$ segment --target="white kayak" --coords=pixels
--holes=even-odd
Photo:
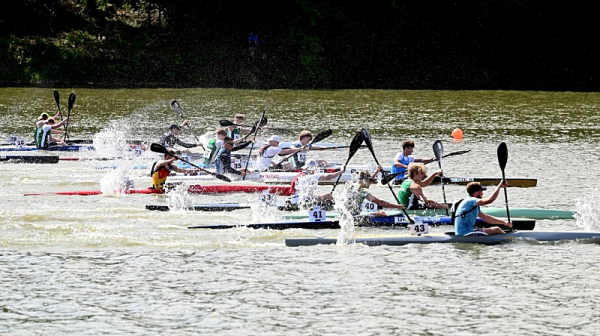
[[[600,244],[600,232],[562,231],[516,231],[498,235],[457,236],[452,233],[433,233],[421,235],[409,235],[411,234],[380,236],[358,237],[344,243],[358,243],[371,246],[388,245],[393,245],[397,246],[411,244],[450,243],[497,244],[521,239],[538,241],[542,242],[547,241],[590,240]],[[323,244],[328,245],[338,243],[338,239],[334,237],[327,238],[323,237],[315,237],[313,238],[291,238],[285,240],[286,246],[304,246],[319,245]]]

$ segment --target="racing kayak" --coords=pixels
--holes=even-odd
[[[495,235],[461,236],[456,236],[453,232],[447,233],[434,233],[419,235],[412,235],[408,234],[400,235],[361,237],[357,237],[350,241],[371,246],[390,245],[396,245],[442,243],[463,243],[486,244],[495,244],[512,241],[520,239],[541,241],[593,240],[600,243],[600,232],[557,231],[515,231],[503,234]],[[314,238],[289,238],[285,240],[286,246],[298,247],[299,246],[309,246],[323,244],[337,244],[338,239],[334,237],[316,237]]]
[[[540,219],[574,219],[575,211],[528,208],[510,208],[509,211],[511,216],[517,218]],[[408,214],[423,216],[429,216],[446,215],[446,210],[442,209],[428,209],[424,210],[407,210]],[[481,207],[481,211],[489,215],[496,217],[507,217],[506,208],[485,207]],[[285,219],[305,219],[309,217],[308,213],[302,212],[297,213],[287,214],[282,217]],[[338,212],[326,212],[326,218],[335,218],[339,217]],[[403,211],[394,211],[394,213],[401,214]],[[367,213],[363,213],[365,216]]]
[[[5,161],[3,162],[20,163],[59,163],[59,156],[55,155],[20,155],[14,154],[16,155],[0,155],[0,162]]]
[[[189,193],[200,194],[212,194],[235,193],[248,193],[267,192],[287,196],[291,195],[289,186],[276,186],[254,185],[190,185],[187,190]],[[100,195],[104,193],[100,190],[90,190],[86,191],[72,191],[56,192],[32,193],[24,194],[24,196],[51,195],[75,195],[79,196]],[[165,192],[164,190],[149,188],[144,189],[126,189],[119,192],[124,194],[161,194]]]
[[[4,146],[0,146],[0,151],[35,151],[39,150],[54,151],[75,151],[94,150],[94,146],[92,145],[83,144],[79,145],[78,143],[73,145],[61,146],[51,146],[48,148],[42,149],[35,146],[18,146],[12,145]]]
[[[443,177],[444,184],[466,185],[471,182],[478,182],[485,186],[490,186],[499,185],[501,178],[488,178],[466,177]],[[523,178],[506,178],[509,187],[523,187],[521,188],[535,187],[537,184],[537,179]],[[440,184],[440,178],[441,177],[437,176],[433,179],[432,184]],[[394,180],[394,185],[400,185],[404,180],[403,178],[399,180]]]
[[[293,228],[312,229],[340,229],[339,220],[325,220],[323,221],[297,221],[269,223],[238,224],[227,224],[207,225],[189,226],[188,229],[226,229],[242,227],[243,228],[252,228],[257,229],[261,228],[268,229],[276,229],[280,230]],[[373,217],[368,216],[355,218],[355,227],[406,227],[410,222],[402,215],[395,216]],[[419,220],[430,225],[452,225],[450,217],[422,217],[416,216],[412,218],[416,221]],[[514,229],[525,230],[533,230],[535,227],[535,220],[512,220]],[[481,227],[498,226],[496,225],[491,225],[478,218],[476,226]]]

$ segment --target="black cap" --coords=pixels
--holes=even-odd
[[[479,191],[483,191],[487,190],[487,188],[482,186],[481,185],[479,182],[472,182],[467,185],[467,191],[469,195],[471,195],[476,192]]]
[[[175,129],[180,130],[181,130],[180,126],[176,124],[171,124],[169,128],[171,130]]]

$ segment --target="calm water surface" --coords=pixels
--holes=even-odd
[[[553,243],[517,242],[495,246],[448,244],[397,247],[333,246],[286,248],[285,238],[313,236],[337,236],[337,230],[292,230],[280,231],[241,229],[206,231],[186,229],[188,225],[274,221],[278,214],[258,208],[227,213],[173,211],[164,213],[145,211],[145,204],[164,204],[180,199],[193,203],[246,202],[256,198],[251,195],[200,196],[188,195],[22,196],[32,192],[99,189],[111,190],[124,176],[139,176],[149,173],[133,166],[152,162],[152,157],[134,160],[62,162],[54,165],[0,164],[3,181],[0,185],[0,278],[4,286],[0,294],[0,333],[19,335],[62,334],[93,335],[97,334],[342,335],[416,334],[421,335],[595,335],[600,333],[600,277],[598,244],[583,242]],[[265,111],[271,127],[288,128],[291,133],[267,131],[258,135],[261,141],[274,133],[291,142],[303,128],[317,133],[330,127],[335,133],[326,141],[347,143],[362,126],[370,131],[379,162],[389,166],[405,138],[416,142],[415,156],[428,158],[433,156],[432,143],[441,138],[446,153],[470,148],[471,153],[442,160],[445,176],[500,177],[495,148],[504,140],[509,147],[506,177],[538,178],[538,187],[508,189],[510,206],[578,210],[578,220],[538,220],[537,230],[600,230],[600,167],[600,93],[571,93],[480,91],[261,91],[208,89],[76,90],[77,100],[71,116],[72,139],[112,139],[114,143],[93,153],[60,153],[61,157],[87,157],[128,154],[120,150],[124,139],[157,140],[170,124],[182,121],[168,106],[174,98],[180,103],[197,136],[205,137],[216,129],[218,121],[243,112],[250,124]],[[31,141],[32,126],[39,113],[56,111],[51,89],[1,88],[0,93],[0,142],[13,133]],[[345,163],[347,152],[310,152],[309,157]],[[448,201],[466,196],[464,186],[445,186]],[[374,164],[368,150],[358,151],[351,164]],[[430,186],[424,190],[431,199],[443,200],[441,186]],[[356,235],[390,234],[398,231],[357,228]],[[465,131],[463,142],[451,142],[449,136],[456,126]],[[388,188],[371,187],[377,197],[393,200]],[[59,89],[64,111],[70,89]],[[193,142],[193,132],[183,131],[182,139]],[[116,165],[119,169],[96,169],[103,165]],[[503,206],[502,196],[494,205]]]

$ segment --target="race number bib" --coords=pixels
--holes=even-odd
[[[270,205],[274,203],[275,199],[274,195],[266,191],[265,191],[261,194],[259,194],[258,199],[259,203],[263,204],[264,205]]]
[[[305,163],[307,158],[307,153],[305,152],[299,152],[297,153],[298,161],[300,161],[301,163]]]
[[[22,138],[17,138],[14,143],[16,147],[21,147],[25,146],[26,143],[24,139]]]
[[[429,227],[428,223],[424,223],[420,220],[415,220],[415,224],[409,224],[410,232],[411,235],[417,235],[428,234],[429,232]]]
[[[365,199],[363,203],[362,210],[362,212],[370,212],[368,213],[376,212],[378,211],[378,207],[376,203],[371,202]]]
[[[209,148],[205,148],[207,149],[204,152],[203,157],[208,160],[209,158],[210,160],[211,156],[213,150]]]
[[[241,159],[237,158],[231,162],[231,167],[234,169],[240,169],[242,168],[242,164]]]
[[[322,209],[318,206],[313,206],[309,211],[309,218],[310,222],[318,222],[322,221],[326,219],[326,211]]]
[[[235,133],[233,136],[233,140],[238,140],[240,138],[240,134],[239,133]]]

